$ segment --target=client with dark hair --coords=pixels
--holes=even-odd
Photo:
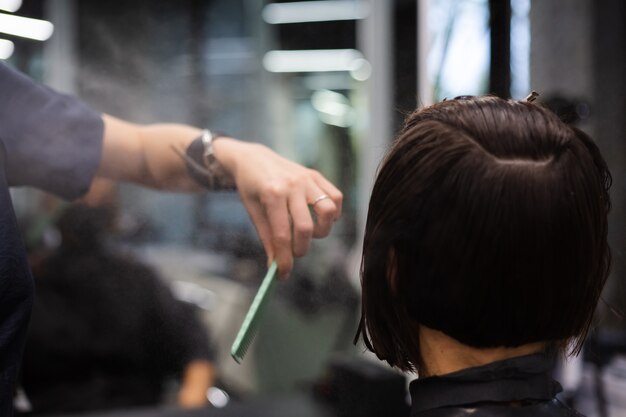
[[[493,97],[460,97],[412,113],[380,168],[371,197],[365,234],[361,274],[363,293],[360,332],[367,347],[381,359],[404,371],[416,371],[420,378],[411,383],[412,416],[485,415],[573,415],[577,414],[554,398],[561,386],[550,377],[551,362],[557,354],[579,354],[609,270],[610,252],[607,242],[607,214],[610,208],[609,189],[612,178],[597,147],[586,133],[562,123],[556,115],[536,104]]]

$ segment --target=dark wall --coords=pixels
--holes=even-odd
[[[393,13],[394,23],[393,31],[394,53],[394,65],[393,74],[395,114],[394,122],[396,131],[400,128],[406,115],[414,110],[417,106],[417,76],[417,1],[396,0]]]
[[[613,203],[609,231],[614,260],[612,276],[603,295],[614,308],[623,313],[626,306],[626,259],[624,255],[626,248],[626,24],[626,4],[621,0],[593,1],[594,12],[593,17],[593,58],[593,71],[594,101],[591,109],[594,122],[596,139],[608,163],[613,175],[612,199]],[[614,314],[607,314],[608,322],[624,328],[626,323]]]

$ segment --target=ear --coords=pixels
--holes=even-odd
[[[398,288],[397,275],[398,266],[397,265],[397,258],[395,249],[392,245],[389,249],[387,256],[387,274],[386,278],[388,282],[389,287],[393,295],[397,295]]]

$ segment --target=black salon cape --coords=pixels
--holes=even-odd
[[[562,404],[555,396],[561,391],[561,385],[550,377],[553,363],[549,357],[543,354],[534,354],[491,363],[484,366],[466,369],[454,373],[415,380],[409,384],[412,402],[411,417],[564,417],[582,417],[579,413]]]
[[[4,64],[0,62],[0,416],[7,417],[12,415],[12,404],[16,379],[34,294],[33,282],[17,226],[9,189],[13,186],[32,186],[58,195],[67,199],[76,198],[87,191],[100,161],[103,132],[103,123],[101,115],[72,97],[59,94],[44,86],[38,84]]]

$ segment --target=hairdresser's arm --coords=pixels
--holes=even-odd
[[[276,259],[282,276],[288,274],[293,265],[293,256],[303,256],[307,251],[312,237],[324,237],[329,233],[334,221],[341,213],[342,193],[318,172],[301,166],[282,157],[263,145],[245,142],[229,138],[219,138],[213,145],[215,157],[234,178],[242,200],[255,225],[269,259]],[[97,175],[120,181],[128,181],[163,190],[178,191],[198,191],[202,190],[188,174],[185,164],[173,148],[177,148],[183,152],[191,142],[201,134],[200,130],[189,126],[172,124],[144,125],[131,124],[104,114],[105,128],[102,159]],[[314,205],[317,221],[313,221],[307,205],[323,195],[330,196]]]

